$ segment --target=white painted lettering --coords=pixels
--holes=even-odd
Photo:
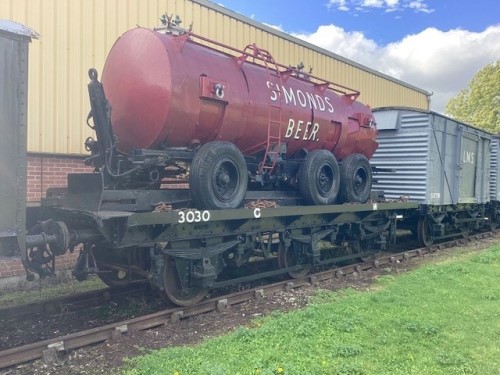
[[[318,134],[320,127],[319,123],[306,122],[302,120],[295,121],[294,119],[290,118],[288,124],[284,137],[287,138],[292,138],[297,140],[314,141],[319,142]]]
[[[286,104],[293,103],[295,106],[296,104],[296,100],[294,92],[292,88],[289,88],[289,92],[283,85],[283,91]]]
[[[271,98],[269,98],[273,101],[277,101],[278,97],[278,94],[274,88],[274,84],[268,81],[267,82],[267,86],[271,91]]]
[[[204,211],[192,210],[190,210],[185,212],[183,211],[179,211],[178,216],[179,216],[178,223],[190,223],[197,222],[195,223],[202,222],[206,222],[210,220],[210,212],[206,210]]]
[[[334,108],[332,104],[330,102],[330,98],[326,97],[325,98],[325,99],[326,104],[327,102],[328,110],[330,113],[334,113]]]
[[[307,102],[305,94],[300,90],[297,90],[297,97],[299,102],[301,106],[305,108],[307,106]]]
[[[319,141],[319,139],[317,137],[317,133],[319,130],[319,125],[318,123],[314,123],[314,125],[310,135],[309,136],[308,140]]]
[[[317,101],[319,110],[321,111],[325,111],[325,103],[322,97],[316,94],[315,96]]]
[[[317,106],[316,101],[314,95],[313,95],[308,92],[306,92],[306,95],[308,99],[310,108],[318,109],[317,108]]]
[[[294,139],[300,139],[299,133],[301,132],[303,123],[305,122],[301,120],[299,120],[297,126],[294,137]]]
[[[289,121],[287,129],[285,134],[285,138],[290,138],[292,136],[293,132],[293,131],[295,124],[294,120],[290,118]]]
[[[312,125],[312,123],[311,122],[307,122],[306,127],[304,130],[304,136],[303,134],[302,140],[307,140],[308,133]]]
[[[463,162],[469,164],[475,164],[474,153],[475,152],[468,151],[464,151],[463,154]]]
[[[270,91],[270,99],[274,102],[280,100],[280,95],[284,104],[297,106],[298,105],[304,108],[308,108],[321,111],[327,111],[331,113],[335,113],[335,110],[330,97],[312,93],[273,83],[269,81],[266,81],[266,85]]]

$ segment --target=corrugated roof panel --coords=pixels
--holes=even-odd
[[[0,19],[0,32],[8,33],[20,36],[37,39],[39,38],[39,34],[35,31],[24,25],[16,22],[4,19]]]

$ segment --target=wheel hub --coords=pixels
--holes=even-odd
[[[230,181],[230,177],[226,170],[224,170],[219,173],[218,183],[219,181],[219,186],[224,187],[228,185]]]

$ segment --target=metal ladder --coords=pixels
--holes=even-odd
[[[267,135],[265,145],[266,148],[263,159],[259,164],[258,169],[258,174],[263,174],[267,172],[271,172],[274,168],[279,157],[282,143],[281,139],[282,131],[282,95],[281,91],[275,91],[278,95],[277,101],[273,102],[270,94],[268,98],[268,110]],[[254,44],[247,47],[247,49],[251,49],[251,56],[262,61],[267,73],[267,79],[269,82],[282,84],[283,80],[278,65],[270,53],[266,50],[259,48]]]

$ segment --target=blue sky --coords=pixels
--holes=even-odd
[[[287,0],[221,0],[216,3],[253,19],[271,26],[377,70],[434,93],[431,99],[431,108],[442,113],[448,100],[466,86],[475,73],[489,63],[500,60],[500,1],[493,0],[309,0],[300,2]]]

